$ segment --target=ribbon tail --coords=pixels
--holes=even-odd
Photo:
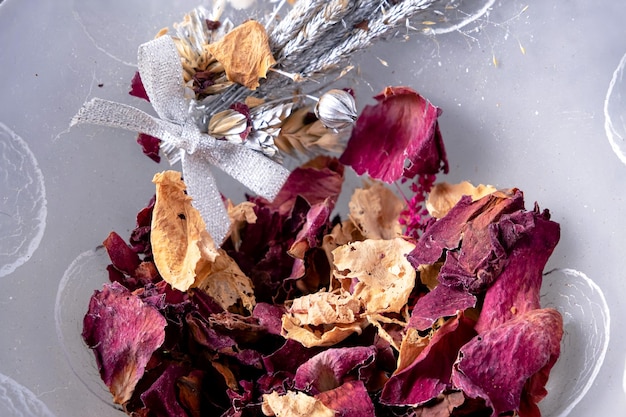
[[[184,181],[187,187],[188,195],[193,196],[192,204],[200,213],[206,225],[207,230],[217,245],[221,245],[229,232],[230,226],[230,220],[222,198],[210,169],[211,167],[210,163],[203,159],[197,152],[193,154],[185,154],[182,160],[183,172]]]
[[[214,165],[247,187],[255,193],[270,200],[274,199],[289,176],[289,170],[258,152],[241,145],[223,141],[217,141],[213,144],[208,146],[201,146],[195,152],[200,154]]]
[[[171,164],[177,162],[178,157],[177,153],[178,149],[176,145],[180,142],[180,132],[182,132],[182,127],[174,123],[158,119],[134,107],[120,103],[96,98],[94,98],[84,104],[79,111],[72,119],[70,126],[81,124],[91,124],[124,129],[134,132],[138,132],[150,135],[158,138],[162,140],[162,148],[166,154]]]

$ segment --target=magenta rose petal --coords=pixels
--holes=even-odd
[[[161,140],[153,136],[142,133],[139,133],[136,140],[141,147],[143,153],[155,162],[159,163],[161,159],[159,153]]]
[[[137,267],[138,267],[141,262],[138,255],[124,240],[121,236],[114,232],[111,232],[104,241],[103,244],[106,249],[109,256],[114,267],[120,271],[128,275],[133,276]]]
[[[351,166],[359,175],[367,173],[372,177],[390,183],[403,177],[410,178],[424,174],[435,174],[440,171],[448,173],[448,164],[444,147],[437,120],[440,110],[409,87],[388,87],[374,98],[379,102],[372,106],[366,106],[357,120],[346,148],[340,159],[341,163]],[[409,167],[404,165],[408,159]]]
[[[375,410],[371,399],[362,381],[358,380],[344,382],[341,386],[321,393],[314,396],[329,408],[335,411],[337,416],[346,417],[375,417]]]
[[[110,284],[105,284],[103,290],[95,292],[90,301],[88,312],[84,318],[82,336],[88,346],[93,349],[102,379],[113,395],[116,403],[122,404],[129,400],[137,383],[142,376],[148,362],[154,351],[164,343],[166,320],[155,308],[147,304],[117,282]]]
[[[299,367],[295,375],[295,388],[302,390],[309,390],[315,394],[336,388],[342,384],[345,376],[357,368],[365,366],[374,360],[376,352],[375,347],[369,347],[355,346],[357,347],[337,348],[332,348],[324,351],[318,354]]]
[[[507,265],[493,285],[485,292],[483,307],[476,326],[477,332],[482,333],[494,328],[517,315],[540,307],[540,292],[543,270],[560,237],[560,229],[559,224],[549,220],[548,212],[540,213],[536,206],[533,212],[519,212],[503,217],[499,225],[501,235],[504,241],[516,241],[510,251]]]
[[[476,235],[475,238],[482,237],[492,238],[479,233],[488,233],[489,224],[497,222],[500,216],[520,210],[524,208],[523,192],[514,189],[507,192],[503,191],[488,195],[476,201],[472,201],[471,196],[463,196],[457,204],[442,218],[430,224],[417,243],[416,247],[407,257],[412,264],[416,267],[422,264],[431,264],[435,262],[443,255],[444,251],[458,248],[464,233],[471,227]],[[478,252],[470,255],[470,257],[479,261],[491,252],[491,247],[481,248],[480,244],[475,244],[474,249],[486,254],[481,256]]]
[[[151,386],[142,393],[140,397],[144,405],[151,413],[157,417],[188,417],[187,413],[180,403],[177,394],[178,390],[177,385],[179,378],[186,376],[189,371],[187,368],[178,364],[170,364],[161,374]]]
[[[473,321],[461,315],[446,322],[433,336],[430,342],[418,356],[409,366],[394,374],[386,383],[381,394],[380,400],[382,404],[401,406],[415,406],[423,404],[433,399],[451,387],[451,381],[452,367],[457,357],[457,353],[462,346],[474,337],[476,333],[473,328]]]
[[[147,101],[150,101],[145,89],[139,72],[137,70],[131,80],[131,84],[129,94],[132,96],[143,99]]]
[[[492,417],[508,411],[519,411],[523,395],[525,402],[524,407],[532,413],[524,415],[536,415],[536,402],[547,394],[544,387],[549,372],[560,354],[560,342],[563,332],[561,315],[555,309],[535,309],[522,314],[476,337],[462,347],[452,374],[452,380],[455,388],[461,389],[470,397],[484,399],[493,410]],[[524,394],[526,384],[530,384],[532,396]]]
[[[464,290],[453,288],[440,284],[418,300],[411,313],[411,317],[406,328],[414,328],[418,330],[426,330],[430,328],[436,320],[442,317],[448,317],[455,316],[459,312],[475,306],[477,300],[475,296]]]

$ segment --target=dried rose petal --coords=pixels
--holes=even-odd
[[[466,181],[455,184],[451,184],[444,182],[435,184],[430,191],[427,199],[425,205],[430,215],[438,219],[444,217],[454,205],[456,205],[463,195],[471,195],[473,202],[487,195],[497,191],[497,189],[490,185],[482,185],[474,186]]]
[[[263,395],[262,412],[267,416],[290,417],[335,417],[335,412],[324,405],[321,401],[302,392],[289,391],[282,395],[275,392]]]
[[[508,321],[476,337],[462,347],[452,375],[452,380],[455,387],[461,389],[469,396],[483,398],[493,410],[492,416],[495,417],[505,411],[519,411],[525,385],[538,372],[544,385],[549,372],[560,354],[560,342],[563,332],[561,315],[554,309],[535,309],[519,315]],[[547,394],[543,386],[533,386],[533,397],[536,402]],[[536,404],[530,403],[525,406],[536,410]]]
[[[254,307],[255,299],[253,285],[250,279],[241,270],[235,261],[227,255],[225,251],[221,249],[217,249],[218,256],[215,258],[213,263],[206,267],[208,274],[196,280],[194,285],[198,288],[206,292],[217,303],[225,310],[241,302],[244,308],[251,312]]]
[[[198,277],[203,278],[208,274],[207,268],[215,261],[217,254],[212,238],[206,230],[205,224],[199,212],[191,205],[191,197],[185,193],[186,187],[179,172],[173,171],[165,171],[154,176],[153,181],[156,185],[156,200],[152,216],[151,233],[151,245],[155,263],[163,279],[175,288],[184,291],[194,284]]]
[[[337,159],[325,156],[319,156],[292,171],[284,185],[270,205],[271,208],[276,210],[282,214],[288,213],[292,208],[297,196],[301,196],[311,205],[318,204],[329,198],[329,209],[332,211],[341,190],[343,182],[344,167],[339,163]]]
[[[441,284],[419,299],[413,309],[410,320],[407,327],[419,330],[425,330],[430,328],[436,320],[442,317],[446,317],[455,316],[459,312],[475,306],[477,300],[475,296],[462,289],[457,289]]]
[[[328,349],[318,354],[299,367],[295,375],[295,388],[299,390],[305,390],[314,394],[334,389],[345,383],[344,378],[351,372],[372,362],[375,358],[376,350],[373,346],[368,347],[358,346],[353,347]]]
[[[189,371],[186,367],[179,364],[170,364],[160,375],[155,382],[140,395],[140,397],[146,408],[152,412],[155,416],[180,417],[188,417],[188,415],[180,403],[177,395],[178,389],[177,385],[179,379],[187,375]]]
[[[360,380],[355,380],[346,382],[337,388],[315,395],[315,398],[319,400],[325,405],[336,412],[335,416],[348,417],[375,417],[375,410],[371,399],[362,381]]]
[[[145,89],[139,72],[136,71],[132,79],[129,94],[136,97],[143,99],[147,101],[150,101]]]
[[[362,189],[356,189],[353,194],[349,203],[349,216],[352,221],[358,228],[364,237],[371,239],[392,239],[402,234],[402,228],[399,221],[399,217],[405,205],[403,201],[381,183],[376,182]]]
[[[101,291],[96,291],[90,301],[88,312],[84,318],[82,336],[86,343],[94,351],[102,379],[111,392],[115,403],[122,404],[130,399],[137,383],[143,374],[146,366],[154,351],[164,343],[166,320],[155,308],[147,304],[118,283],[106,284]]]
[[[139,133],[136,140],[141,147],[143,153],[155,162],[159,163],[161,159],[159,153],[161,140],[153,136],[142,133]]]
[[[347,147],[340,160],[343,164],[351,166],[359,175],[367,173],[372,177],[390,183],[403,177],[411,178],[419,174],[435,174],[441,170],[448,173],[448,164],[442,139],[439,129],[437,119],[440,113],[439,109],[408,87],[387,87],[383,92],[374,97],[378,102],[375,106],[366,106],[357,120]],[[410,166],[405,168],[405,162],[408,158]]]
[[[499,232],[505,245],[514,243],[505,268],[496,281],[486,292],[482,309],[476,327],[479,334],[492,329],[517,315],[540,307],[539,295],[541,286],[543,270],[560,237],[560,228],[558,224],[549,220],[548,212],[540,213],[537,207],[531,212],[517,212],[511,215],[504,216],[499,223]]]
[[[410,405],[414,406],[423,404],[433,399],[451,386],[450,380],[452,372],[452,366],[456,359],[459,349],[475,335],[473,328],[473,322],[462,315],[448,321],[435,333],[430,342],[410,365],[393,375],[385,385],[381,394],[381,403],[389,405]]]
[[[424,264],[433,264],[440,258],[445,249],[454,249],[458,247],[463,232],[468,223],[481,215],[480,224],[485,227],[504,213],[509,213],[523,209],[523,194],[518,190],[514,189],[509,191],[499,191],[475,201],[469,196],[463,196],[455,206],[442,218],[430,225],[418,242],[416,248],[408,257],[415,267]]]
[[[114,232],[111,232],[104,241],[103,244],[105,247],[113,265],[116,269],[128,275],[134,275],[135,270],[139,266],[141,262],[137,253],[130,248],[121,236]]]
[[[271,53],[268,36],[263,25],[253,20],[249,20],[234,28],[218,41],[208,45],[207,49],[224,67],[228,80],[241,84],[254,91],[259,85],[259,78],[265,78],[268,70],[276,63]]]
[[[389,312],[399,313],[407,303],[409,296],[415,285],[416,272],[412,265],[406,260],[406,255],[414,249],[415,245],[401,238],[396,238],[391,240],[378,240],[370,239],[360,242],[355,242],[339,247],[333,251],[334,261],[336,267],[335,276],[342,281],[353,279],[357,280],[353,289],[353,297],[361,301],[365,306],[367,313],[371,314]]]

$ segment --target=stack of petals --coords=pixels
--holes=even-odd
[[[360,114],[342,157],[319,156],[294,170],[273,202],[256,196],[228,208],[232,223],[229,238],[218,248],[191,203],[180,174],[170,171],[155,175],[156,197],[139,214],[128,244],[114,232],[104,242],[112,263],[109,269],[110,282],[93,294],[83,325],[83,338],[95,354],[100,373],[114,400],[131,416],[197,417],[202,416],[436,416],[499,415],[540,416],[537,404],[546,394],[545,384],[561,349],[562,319],[556,310],[541,308],[539,297],[543,269],[559,238],[559,227],[544,209],[525,210],[522,192],[516,189],[500,190],[440,184],[431,189],[428,201],[397,197],[383,182],[423,179],[449,169],[437,121],[439,110],[407,87],[388,87]],[[353,193],[346,220],[331,217],[340,193],[346,166],[374,179]],[[431,214],[417,229],[402,216],[419,209],[406,204],[425,204]]]

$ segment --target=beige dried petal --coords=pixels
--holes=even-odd
[[[428,198],[425,203],[426,208],[431,216],[437,218],[443,218],[453,206],[460,200],[463,195],[470,195],[474,201],[475,201],[498,190],[492,186],[480,184],[476,187],[466,181],[456,184],[450,184],[445,182],[436,184],[430,192]]]
[[[353,323],[347,324],[325,325],[318,328],[312,328],[308,326],[303,326],[299,325],[296,319],[288,315],[283,315],[282,320],[282,333],[283,337],[297,341],[306,347],[317,347],[315,346],[325,347],[334,345],[344,340],[354,333],[361,334],[362,331],[368,324],[367,320],[363,319]]]
[[[264,394],[261,408],[263,413],[267,416],[288,417],[333,417],[336,412],[324,405],[321,401],[302,392],[288,391],[282,395],[275,391],[268,394]]]
[[[348,293],[343,292],[341,293],[318,292],[294,299],[292,304],[287,313],[300,325],[343,324],[352,323],[358,320],[360,309],[360,303]]]
[[[367,324],[366,320],[360,317],[361,303],[350,294],[346,292],[337,293],[319,292],[294,299],[291,306],[282,318],[283,336],[297,341],[307,347],[318,346],[331,346],[343,340],[355,332],[360,333]]]
[[[403,369],[412,364],[414,361],[430,341],[430,336],[420,336],[418,332],[415,328],[408,328],[404,336],[400,347],[398,360],[397,363],[397,367],[394,373],[398,373]]]
[[[439,283],[437,278],[442,265],[443,263],[439,262],[431,265],[419,265],[418,270],[420,274],[420,280],[429,290],[433,290]]]
[[[406,304],[409,296],[415,284],[416,272],[405,256],[414,249],[415,245],[401,238],[396,238],[391,240],[378,240],[370,239],[360,242],[355,242],[339,247],[333,251],[334,262],[336,267],[335,278],[342,280],[358,279],[353,291],[353,296],[361,301],[364,305],[368,314],[393,312],[399,314]]]
[[[404,207],[404,202],[380,182],[375,182],[364,189],[356,189],[353,194],[349,206],[349,217],[361,231],[364,236],[369,239],[392,239],[402,234],[402,228],[399,222],[399,216]]]
[[[265,78],[268,71],[276,62],[271,53],[268,36],[264,26],[256,21],[250,20],[236,27],[217,42],[210,44],[207,48],[216,59],[223,64],[228,80],[241,84],[254,91],[259,85],[259,78]]]
[[[153,181],[156,185],[156,200],[153,211],[151,229],[151,244],[155,263],[159,272],[165,281],[178,290],[185,291],[194,284],[198,272],[203,270],[216,259],[217,253],[213,240],[206,230],[205,224],[200,214],[191,204],[191,198],[185,192],[186,187],[179,172],[171,171],[165,171],[154,176]]]
[[[257,217],[254,211],[255,203],[245,201],[235,206],[229,199],[227,205],[227,211],[231,224],[229,232],[230,238],[236,250],[240,248],[242,242],[240,233],[245,224],[252,223],[256,223]]]
[[[214,263],[211,263],[206,270],[207,274],[202,278],[197,280],[194,286],[204,291],[214,299],[225,311],[231,307],[237,305],[240,299],[245,309],[251,312],[255,305],[255,299],[253,285],[252,281],[243,273],[235,261],[227,255],[223,249],[217,249],[218,255],[215,259]]]

